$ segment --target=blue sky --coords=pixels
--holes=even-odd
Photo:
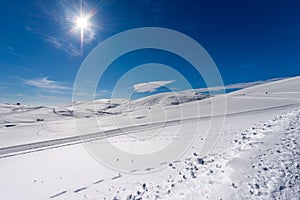
[[[86,30],[82,50],[80,42],[80,30],[74,30],[74,21],[80,10],[80,1],[42,1],[2,0],[0,10],[0,24],[1,28],[0,47],[0,103],[14,103],[18,102],[32,104],[58,104],[72,101],[72,87],[78,70],[81,64],[90,51],[105,39],[118,33],[127,30],[140,27],[162,27],[176,30],[191,37],[204,47],[216,63],[224,81],[225,85],[230,85],[231,89],[248,86],[262,80],[300,75],[300,11],[300,2],[293,0],[264,1],[252,0],[239,1],[165,0],[95,0],[83,1],[83,11],[87,13],[93,11],[93,15],[90,19],[90,30]],[[101,80],[96,94],[97,98],[109,97],[115,85],[120,80],[118,97],[130,97],[135,98],[163,91],[186,89],[186,85],[179,74],[166,67],[156,67],[160,72],[152,71],[149,67],[143,70],[132,69],[134,66],[154,62],[173,67],[189,78],[189,84],[194,88],[201,88],[206,87],[201,77],[194,73],[185,61],[167,52],[155,50],[145,50],[130,53],[119,58],[106,72]],[[138,83],[147,83],[150,88],[148,92],[138,87]],[[157,80],[162,85],[167,87],[157,87]],[[127,77],[122,77],[125,72],[130,72]]]

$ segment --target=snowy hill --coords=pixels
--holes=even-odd
[[[192,90],[185,90],[187,91],[175,92],[166,92],[153,95],[134,100],[118,99],[101,99],[94,102],[85,102],[75,103],[73,107],[76,107],[77,113],[76,118],[84,115],[99,114],[97,115],[114,114],[119,114],[127,112],[130,112],[141,109],[149,109],[152,107],[161,107],[172,106],[194,101],[201,100],[211,97],[209,95],[196,92]],[[92,108],[95,108],[93,112]]]
[[[174,93],[168,92],[157,94],[149,96],[135,100],[117,99],[100,99],[93,102],[78,102],[64,106],[41,106],[19,105],[0,104],[0,124],[13,123],[33,123],[40,120],[45,121],[49,121],[60,120],[63,118],[73,117],[73,111],[72,106],[76,107],[77,114],[74,117],[90,117],[94,115],[108,115],[119,114],[125,112],[141,109],[148,109],[154,106],[170,106],[177,105],[193,101],[202,100],[209,97],[209,95],[196,92],[192,90],[183,91]]]
[[[176,92],[168,92],[157,94],[131,101],[128,106],[128,107],[132,106],[135,107],[149,107],[158,105],[163,106],[168,106],[177,105],[193,101],[201,100],[205,99],[209,97],[209,95],[196,92],[197,91],[190,90],[186,90],[188,91]]]
[[[112,102],[108,100],[99,100],[95,102],[76,102],[74,112],[70,105],[58,107],[42,107],[10,105],[0,105],[0,128],[0,191],[2,199],[163,199],[299,199],[300,147],[299,135],[300,125],[300,77],[294,77],[251,87],[225,95],[208,98],[204,95],[196,94],[192,90],[176,93],[178,99],[174,99],[174,94],[164,93],[132,101],[117,99]],[[158,156],[151,162],[139,163],[137,159],[123,160],[115,151],[108,154],[113,166],[119,166],[121,162],[129,161],[128,171],[123,172],[113,170],[95,158],[96,154],[90,151],[86,145],[97,145],[105,150],[108,143],[125,152],[138,153],[145,156],[154,152],[160,152],[161,148],[166,147],[173,141],[177,144],[172,153],[176,152],[188,140],[192,140],[191,146],[175,159],[171,153],[169,157]],[[87,141],[82,146],[78,137],[78,124],[83,132],[79,132]],[[220,119],[222,129],[215,128],[217,124],[212,124],[212,119]],[[108,139],[103,139],[103,133],[110,134]],[[125,131],[122,135],[117,129]],[[207,135],[209,129],[211,134]],[[105,155],[105,151],[100,152]]]

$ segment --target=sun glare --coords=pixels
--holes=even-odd
[[[67,17],[68,21],[71,25],[72,26],[69,32],[78,33],[80,34],[80,40],[81,54],[83,49],[83,44],[89,42],[93,39],[96,26],[95,25],[91,19],[95,14],[96,13],[96,9],[88,10],[83,11],[83,0],[81,0],[80,3],[79,8],[74,10],[70,10]]]
[[[88,27],[88,18],[82,17],[78,17],[76,21],[76,26],[81,29],[84,29]]]
[[[89,21],[90,17],[86,17],[82,16],[82,13],[81,16],[76,18],[75,22],[74,20],[75,26],[75,28],[80,30],[80,35],[81,49],[82,51],[84,39],[84,34],[86,30],[90,30],[90,25]]]

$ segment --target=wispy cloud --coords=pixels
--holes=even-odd
[[[106,90],[100,90],[96,92],[95,96],[98,97],[108,96],[112,94],[112,91]]]
[[[157,89],[174,82],[176,80],[170,80],[168,81],[158,81],[142,83],[137,84],[133,85],[134,91],[137,92],[142,92],[140,93],[147,92],[153,92],[157,90]]]
[[[0,82],[0,90],[6,89],[10,87],[12,85],[10,83],[6,82]]]
[[[79,43],[74,41],[74,37],[72,40],[69,34],[67,37],[64,35],[57,35],[53,34],[53,35],[46,34],[40,31],[36,28],[28,26],[25,26],[25,29],[30,32],[38,35],[42,38],[44,42],[48,44],[49,46],[66,53],[70,56],[79,56],[81,55],[81,51]]]
[[[66,40],[61,39],[57,37],[51,36],[45,36],[45,41],[51,45],[51,46],[55,48],[63,51],[68,54],[72,56],[80,56],[81,54],[81,52],[80,47],[76,46],[72,43]]]
[[[22,58],[26,58],[26,56],[25,56],[20,53],[13,47],[9,47],[7,48],[8,52],[9,53],[15,56]]]
[[[219,86],[207,88],[203,88],[195,89],[199,92],[206,92],[211,91],[215,92],[223,90],[234,89],[241,89],[257,85],[274,81],[282,79],[283,78],[276,78],[272,79],[261,81],[248,82],[238,83],[231,84],[224,86]]]
[[[24,85],[25,84],[39,89],[46,90],[49,92],[58,92],[67,90],[71,90],[73,88],[66,86],[61,82],[50,80],[46,77],[41,78],[28,80],[23,80]]]
[[[7,46],[9,47],[0,47],[0,51],[3,52],[7,53],[20,58],[26,58],[26,56],[20,53],[18,50],[11,46]]]

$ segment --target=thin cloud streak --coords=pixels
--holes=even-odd
[[[46,36],[45,39],[45,41],[51,45],[53,47],[62,51],[63,51],[71,56],[80,56],[81,54],[80,48],[75,46],[75,45],[70,42],[66,42],[66,40],[63,40],[53,36]]]
[[[112,94],[112,92],[108,90],[101,90],[97,91],[97,93],[95,95],[95,97],[100,97],[107,96]]]
[[[66,90],[70,90],[73,88],[65,86],[63,83],[56,81],[50,80],[46,77],[41,78],[28,80],[23,80],[23,83],[30,86],[40,89],[54,92],[59,91]]]

